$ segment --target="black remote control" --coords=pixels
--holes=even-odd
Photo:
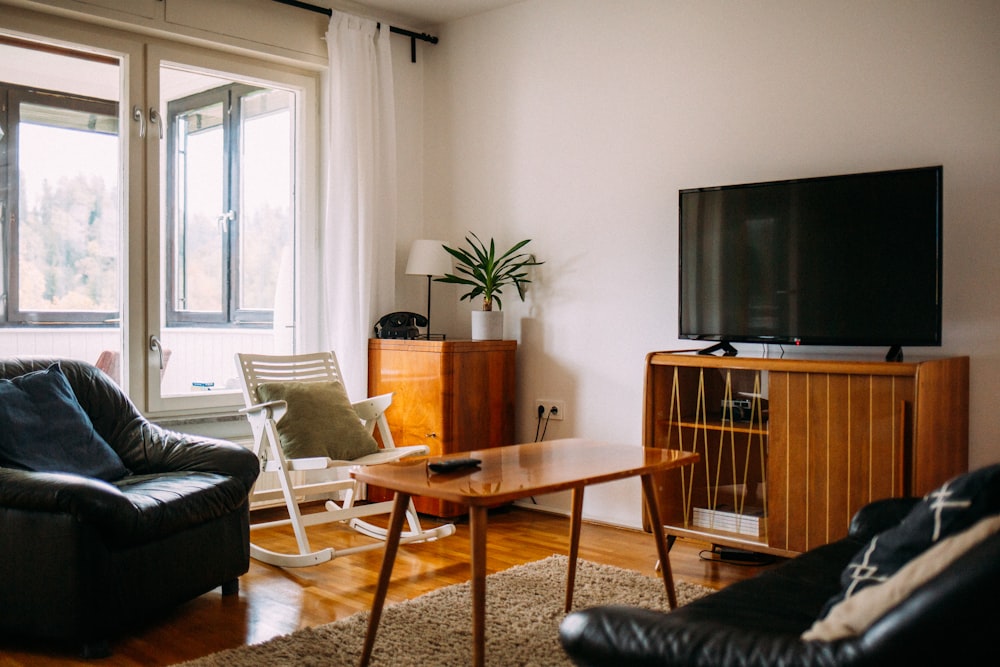
[[[481,463],[481,459],[471,458],[457,458],[455,459],[449,459],[428,463],[428,467],[432,472],[439,473],[446,473],[476,467]]]

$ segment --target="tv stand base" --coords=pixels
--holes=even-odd
[[[698,354],[705,355],[712,355],[717,351],[722,351],[724,356],[737,356],[738,352],[728,341],[722,341],[699,351]]]

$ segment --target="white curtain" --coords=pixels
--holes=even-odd
[[[393,309],[395,277],[396,181],[396,145],[394,103],[389,26],[378,27],[374,21],[334,11],[326,37],[329,51],[329,63],[324,120],[327,138],[324,218],[320,227],[320,327],[322,344],[336,351],[352,401],[367,396],[367,341],[377,315]]]

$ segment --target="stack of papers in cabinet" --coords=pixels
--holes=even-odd
[[[735,506],[720,504],[714,510],[705,508],[695,507],[692,513],[692,523],[694,527],[708,528],[754,536],[761,536],[764,517],[763,508],[754,506],[744,506],[742,513],[736,511]]]

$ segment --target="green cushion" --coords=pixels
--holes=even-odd
[[[339,381],[313,382],[263,383],[257,389],[258,398],[262,401],[284,400],[287,404],[287,412],[277,424],[281,444],[287,458],[327,457],[337,460],[351,460],[378,451],[378,445],[372,436],[368,433],[351,405],[345,389]]]

